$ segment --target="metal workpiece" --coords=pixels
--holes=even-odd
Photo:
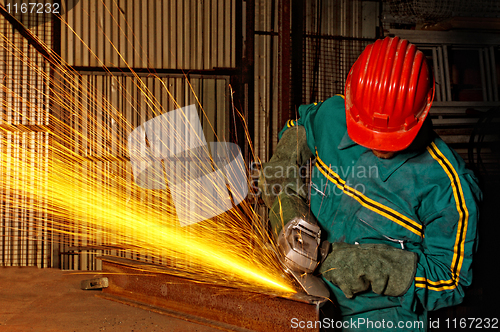
[[[81,281],[81,288],[82,290],[101,289],[108,287],[109,283],[109,281],[107,277],[98,277],[100,278],[96,278],[84,280]]]
[[[218,286],[168,274],[168,268],[163,274],[161,267],[157,265],[151,265],[151,269],[147,268],[147,263],[114,257],[104,256],[102,258],[103,274],[109,278],[109,286],[102,291],[103,297],[120,302],[207,325],[223,330],[238,331],[302,331],[292,322],[303,321],[319,321],[321,312],[329,300],[324,298],[313,297],[301,292],[295,294],[288,298],[267,294],[249,292],[234,288]],[[303,329],[309,331],[319,331],[319,329]]]

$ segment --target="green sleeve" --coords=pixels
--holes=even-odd
[[[307,105],[301,105],[298,109],[298,120],[289,120],[279,134],[279,140],[285,131],[290,128],[296,126],[303,126],[306,130],[308,146],[313,153],[318,145],[325,141],[325,137],[330,137],[329,134],[325,133],[325,130],[341,133],[340,140],[343,137],[346,129],[345,118],[344,97],[341,95],[336,95],[324,101]]]
[[[464,289],[471,284],[472,278],[471,263],[477,244],[476,228],[479,216],[478,203],[481,199],[481,193],[473,177],[469,174],[458,175],[452,167],[446,167],[448,182],[441,185],[436,184],[433,190],[428,194],[422,209],[434,211],[423,217],[424,227],[424,237],[421,250],[417,250],[418,256],[418,263],[414,283],[404,297],[403,303],[409,304],[414,309],[416,301],[420,302],[426,310],[436,310],[444,307],[456,305],[463,301]],[[442,164],[444,171],[446,162]]]

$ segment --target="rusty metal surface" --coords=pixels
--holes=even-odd
[[[164,310],[167,314],[176,313],[185,319],[200,322],[226,330],[247,331],[302,331],[292,327],[291,322],[293,318],[302,321],[319,321],[320,309],[326,301],[300,294],[293,298],[283,298],[265,294],[247,292],[236,289],[200,283],[189,279],[173,276],[169,274],[144,271],[144,266],[141,261],[141,267],[133,268],[133,261],[112,257],[102,257],[104,274],[109,278],[109,287],[102,291],[105,296],[131,304],[156,310]],[[306,331],[315,331],[310,328]]]

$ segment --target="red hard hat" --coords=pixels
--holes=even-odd
[[[406,40],[397,37],[391,38],[387,37],[367,46],[351,69],[347,78],[345,92],[345,101],[347,126],[349,137],[357,143],[370,149],[384,151],[400,151],[409,146],[416,136],[429,112],[434,95],[435,84],[424,54]]]

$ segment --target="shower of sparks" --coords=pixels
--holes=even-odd
[[[134,128],[133,123],[101,95],[80,75],[47,49],[52,58],[47,59],[55,69],[53,77],[5,35],[0,34],[1,44],[5,52],[31,70],[50,87],[50,91],[20,77],[3,73],[3,80],[0,85],[6,98],[1,100],[2,115],[0,165],[3,206],[13,207],[30,215],[23,227],[33,230],[32,237],[41,232],[55,233],[51,240],[73,237],[80,243],[95,243],[119,250],[121,254],[133,252],[154,262],[168,266],[170,273],[212,283],[248,290],[282,295],[295,293],[292,281],[283,272],[273,250],[265,249],[270,237],[250,202],[246,200],[226,213],[190,226],[181,227],[177,216],[180,209],[192,209],[192,202],[187,202],[185,206],[173,205],[170,190],[150,190],[139,187],[134,183],[127,150],[127,136]],[[7,113],[12,114],[22,123],[34,122],[29,116],[48,119],[49,126],[38,126],[38,130],[48,132],[49,139],[38,141],[36,150],[23,143],[23,126],[8,126]],[[141,119],[141,123],[166,111],[139,77],[132,71],[138,88],[148,109],[148,118],[138,109],[133,117]],[[36,105],[30,96],[20,95],[10,87],[22,84],[37,92],[38,100],[44,100],[42,107]],[[132,106],[136,99],[122,86],[123,98]],[[156,77],[177,108],[181,108],[161,79]],[[70,92],[77,90],[88,100],[85,104]],[[88,47],[64,19],[61,23]],[[208,198],[200,197],[198,208],[202,209]],[[127,36],[127,27],[118,27],[121,33]],[[18,105],[24,105],[29,111],[18,109]],[[177,140],[182,140],[182,135],[175,135]],[[111,45],[124,62],[116,47]],[[205,114],[200,103],[197,107]],[[113,77],[118,86],[121,81]]]

